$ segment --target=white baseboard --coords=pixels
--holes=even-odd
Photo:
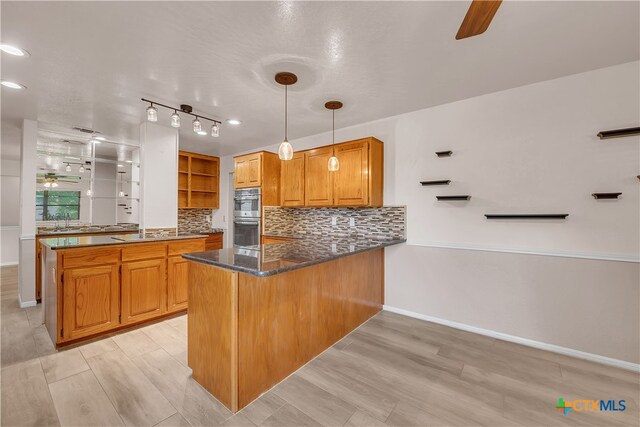
[[[18,295],[18,300],[20,308],[23,308],[32,307],[37,305],[37,301],[36,300],[28,301],[22,301],[20,295]]]
[[[20,264],[16,261],[14,262],[12,262],[0,263],[0,267],[9,266],[14,266]]]
[[[491,330],[485,329],[448,320],[430,316],[386,305],[384,305],[383,310],[439,324],[461,330],[491,337],[498,339],[560,354],[615,367],[635,372],[640,372],[640,364],[612,358],[555,345],[515,336]]]

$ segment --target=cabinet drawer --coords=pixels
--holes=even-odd
[[[85,249],[81,249],[65,251],[62,256],[63,268],[86,267],[84,266],[94,265],[115,264],[119,262],[120,258],[120,248],[87,248]]]
[[[169,243],[169,256],[179,255],[185,253],[200,252],[205,250],[205,239],[178,241]]]
[[[134,244],[123,247],[122,252],[122,262],[136,260],[158,258],[162,258],[166,257],[167,251],[167,245],[165,244],[151,243],[153,244]]]

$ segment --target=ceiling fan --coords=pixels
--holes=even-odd
[[[499,7],[503,0],[473,0],[456,35],[456,40],[459,40],[478,35],[484,33],[488,28]]]

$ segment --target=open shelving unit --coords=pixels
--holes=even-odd
[[[180,151],[178,161],[178,208],[210,208],[217,209],[219,206],[219,166],[220,162],[218,157],[204,155],[182,151]]]

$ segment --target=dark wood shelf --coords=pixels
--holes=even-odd
[[[435,153],[438,157],[450,157],[452,155],[452,151],[448,150],[450,151],[439,151]]]
[[[485,214],[486,219],[565,219],[570,214]]]
[[[602,131],[597,134],[600,139],[608,139],[624,137],[638,135],[640,135],[640,127],[633,127],[631,128],[620,129],[614,130]]]
[[[596,199],[617,199],[623,193],[619,192],[616,192],[618,193],[592,193],[592,196]]]
[[[470,200],[471,196],[469,195],[450,195],[446,196],[436,196],[437,200],[440,201],[445,201],[450,200],[455,201]]]
[[[441,185],[449,185],[451,181],[449,180],[436,180],[432,181],[422,181],[420,182],[422,186]]]

